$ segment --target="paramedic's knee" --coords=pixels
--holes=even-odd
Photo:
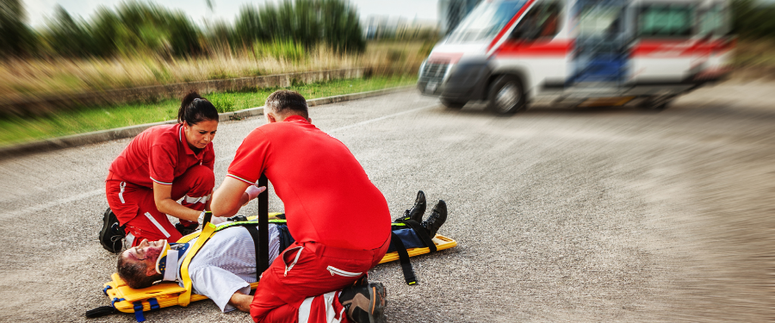
[[[173,198],[175,194],[176,188],[182,188],[189,192],[196,192],[206,194],[210,194],[215,186],[215,175],[211,169],[203,165],[198,165],[188,169],[186,172],[176,178],[172,183]]]
[[[191,168],[184,173],[181,177],[191,177],[186,179],[191,181],[190,189],[201,189],[207,191],[211,191],[214,187],[215,182],[213,170],[203,165],[198,165]]]
[[[212,192],[215,182],[213,171],[207,167],[202,165],[198,165],[191,168],[173,181],[171,194],[173,199],[178,199],[182,197],[186,198],[183,202],[185,206],[190,207],[198,202],[205,204]]]

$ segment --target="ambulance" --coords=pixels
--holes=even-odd
[[[469,102],[485,102],[488,109],[498,114],[511,114],[526,109],[529,104],[538,102],[563,103],[575,106],[608,106],[631,105],[654,109],[664,109],[675,98],[709,82],[719,81],[729,73],[726,62],[730,59],[735,40],[729,33],[730,0],[485,0],[475,7],[457,27],[435,46],[420,68],[417,87],[423,94],[438,96],[443,105],[451,109],[459,109]]]

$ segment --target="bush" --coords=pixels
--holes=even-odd
[[[234,96],[227,93],[212,93],[207,96],[207,100],[208,100],[215,106],[219,113],[231,112],[235,111],[235,103]]]
[[[306,51],[304,47],[301,43],[294,42],[290,40],[274,40],[276,41],[258,43],[254,45],[254,52],[257,57],[265,57],[267,56],[279,59],[284,59],[297,62],[306,56]]]

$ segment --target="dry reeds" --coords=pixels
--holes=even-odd
[[[171,59],[158,56],[140,56],[105,59],[69,59],[61,58],[22,60],[8,60],[0,63],[0,98],[20,98],[100,90],[229,78],[297,72],[362,67],[370,67],[376,75],[393,74],[414,74],[427,54],[422,52],[423,42],[385,42],[368,44],[365,53],[352,55],[346,53],[340,54],[325,46],[318,46],[299,57],[285,57],[280,49],[262,49],[276,45],[270,44],[256,45],[252,51],[243,49],[235,53],[231,51],[220,51],[205,58]]]

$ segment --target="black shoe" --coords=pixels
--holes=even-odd
[[[399,222],[402,220],[412,219],[421,224],[423,215],[426,209],[426,201],[425,196],[423,191],[418,191],[417,197],[413,206],[410,210],[406,210],[403,216],[395,220],[394,222]]]
[[[109,207],[104,213],[103,218],[103,225],[99,237],[100,242],[104,249],[105,249],[112,253],[118,253],[123,248],[123,239],[125,235],[124,229],[120,225],[115,215]]]
[[[233,222],[237,222],[248,221],[247,217],[243,215],[235,215],[226,219],[228,220],[226,221]]]
[[[197,231],[199,224],[195,222],[187,226],[186,226],[181,223],[176,223],[175,227],[181,234],[181,235],[185,236],[194,232]]]
[[[432,239],[435,236],[437,231],[440,227],[446,221],[447,217],[447,210],[445,202],[443,200],[439,200],[439,201],[434,207],[431,212],[431,214],[426,221],[422,222],[422,227],[428,230],[429,235]]]
[[[361,285],[345,288],[341,293],[339,297],[340,303],[344,306],[349,320],[355,323],[386,323],[386,318],[384,314],[384,310],[386,303],[386,292],[382,283],[378,282],[373,282],[365,285]]]

